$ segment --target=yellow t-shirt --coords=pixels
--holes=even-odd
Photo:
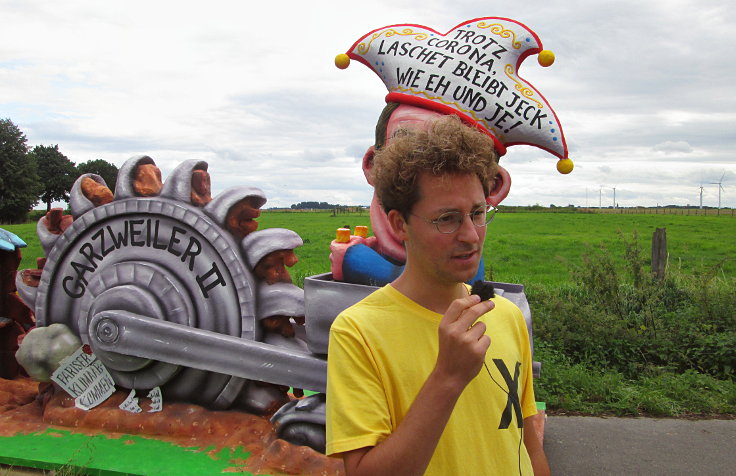
[[[438,325],[442,316],[417,304],[392,287],[387,285],[341,313],[331,327],[328,360],[327,405],[327,454],[335,454],[378,444],[390,435],[402,421],[435,364],[438,350]],[[532,384],[531,356],[526,325],[520,310],[504,297],[494,297],[495,308],[480,318],[486,325],[491,344],[485,359],[486,364],[462,393],[445,428],[425,474],[447,475],[464,474],[494,475],[499,474],[533,474],[531,464],[523,442],[518,412],[524,418],[537,413]]]

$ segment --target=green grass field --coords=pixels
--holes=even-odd
[[[636,231],[639,245],[643,251],[650,254],[652,235],[656,228],[666,228],[670,267],[678,269],[687,274],[699,274],[722,262],[724,275],[733,279],[736,275],[736,220],[729,217],[661,215],[622,215],[563,213],[509,213],[498,215],[489,227],[485,253],[486,262],[490,264],[494,280],[527,284],[558,285],[570,281],[570,266],[580,264],[583,255],[589,246],[596,247],[602,245],[610,249],[621,249],[620,233],[629,240]],[[622,254],[617,259],[623,261]]]
[[[736,278],[736,219],[726,216],[634,215],[566,213],[499,213],[489,226],[484,254],[489,276],[495,281],[554,286],[570,282],[570,267],[578,264],[588,247],[602,245],[614,249],[620,241],[619,232],[629,239],[636,231],[640,246],[646,253],[650,249],[652,234],[659,226],[667,229],[669,266],[686,274],[700,274],[721,263],[721,274],[729,278]],[[304,277],[329,271],[329,245],[339,227],[371,224],[368,214],[339,214],[333,217],[331,212],[280,212],[264,211],[259,221],[259,229],[280,227],[290,229],[298,233],[304,241],[304,246],[296,250],[300,261],[293,270],[294,279],[300,283]],[[35,230],[36,224],[2,225],[22,238],[30,245],[24,251],[20,269],[35,267],[35,258],[43,255]]]

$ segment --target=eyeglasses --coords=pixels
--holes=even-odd
[[[412,213],[410,214],[417,217],[430,224],[434,224],[439,232],[445,234],[453,233],[459,229],[464,220],[465,216],[469,216],[473,224],[477,227],[483,227],[492,221],[495,216],[497,209],[491,205],[487,205],[473,209],[470,213],[463,213],[456,211],[451,211],[441,214],[438,218],[431,220]]]

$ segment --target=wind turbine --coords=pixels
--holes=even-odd
[[[718,192],[718,209],[722,208],[721,207],[721,191],[724,190],[722,186],[722,181],[725,175],[725,171],[724,171],[719,181],[717,182],[712,182],[709,184],[715,184],[719,185]]]
[[[699,209],[701,209],[702,211],[703,205],[703,192],[704,188],[701,182],[700,189],[700,196]]]
[[[616,186],[614,186],[613,188],[612,186],[613,192],[613,208],[615,209],[617,208],[616,199]]]

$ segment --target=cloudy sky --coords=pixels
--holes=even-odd
[[[533,56],[524,62],[518,73],[546,96],[562,123],[575,169],[568,177],[555,172],[556,157],[528,145],[511,147],[502,161],[514,180],[507,204],[612,205],[614,186],[619,206],[697,205],[702,184],[704,205],[718,206],[718,180],[723,176],[722,205],[736,208],[736,67],[732,61],[736,35],[736,10],[723,0],[547,0],[518,2],[448,0],[343,2],[313,1],[116,1],[68,0],[63,2],[0,0],[0,117],[12,119],[26,135],[30,146],[55,144],[75,163],[101,158],[119,165],[137,153],[151,155],[165,174],[184,159],[208,161],[215,193],[235,185],[260,186],[270,200],[266,207],[313,200],[345,204],[369,204],[372,193],[359,167],[364,150],[371,144],[375,121],[384,103],[385,87],[374,73],[355,61],[347,70],[337,70],[332,60],[366,32],[395,23],[418,23],[443,32],[466,20],[484,16],[512,17],[534,30],[557,59],[551,68],[540,68]]]

